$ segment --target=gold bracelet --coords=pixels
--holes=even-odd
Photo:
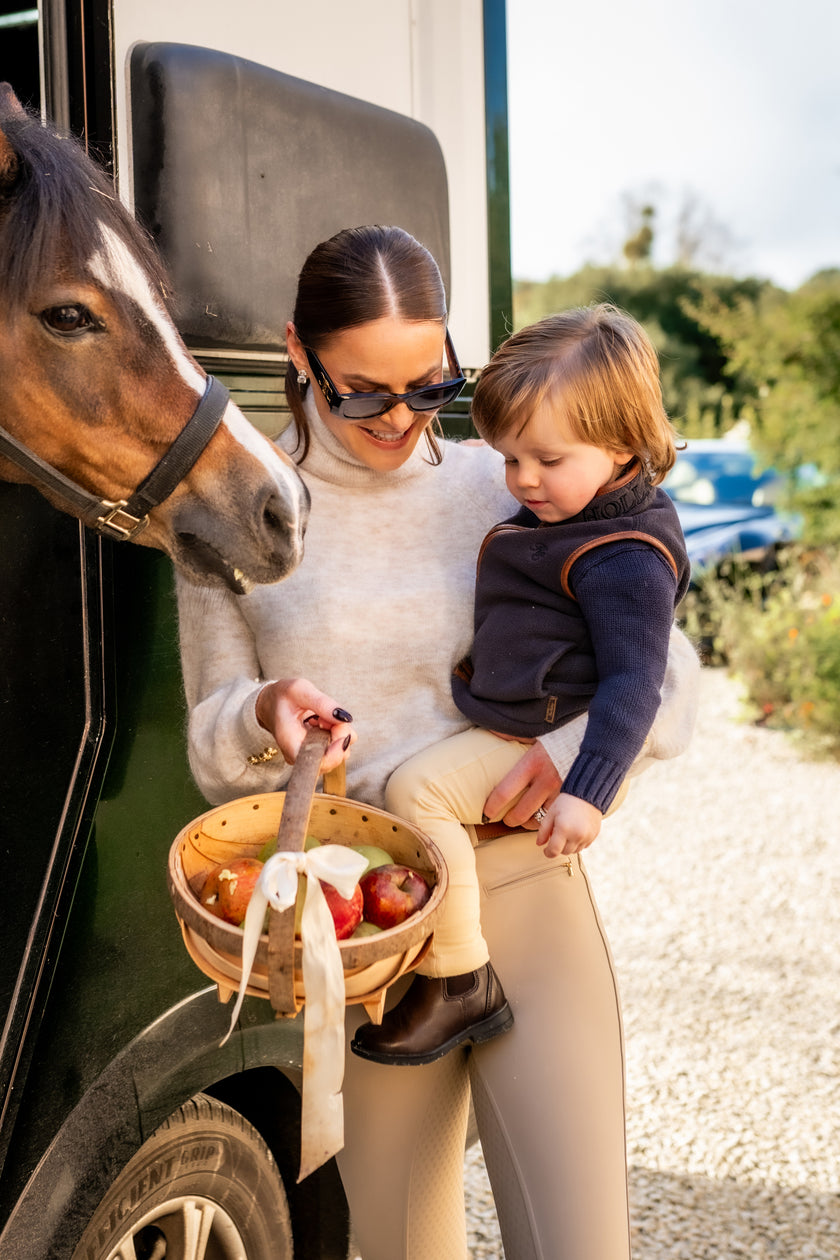
[[[248,764],[255,766],[266,763],[278,756],[280,751],[276,746],[267,746],[261,753],[248,756],[247,760]]]

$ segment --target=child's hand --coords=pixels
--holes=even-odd
[[[546,816],[541,820],[536,843],[545,847],[545,856],[551,857],[574,854],[589,846],[599,834],[603,817],[602,812],[588,802],[562,791],[554,802],[548,806]]]

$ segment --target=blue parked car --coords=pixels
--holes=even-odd
[[[735,557],[759,570],[773,569],[779,548],[799,538],[802,522],[799,516],[780,507],[789,484],[787,478],[774,469],[762,469],[754,453],[741,440],[723,439],[689,440],[662,485],[675,504],[686,539],[693,581],[703,572],[717,568],[725,561]]]

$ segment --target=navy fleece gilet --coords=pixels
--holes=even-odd
[[[589,710],[590,717],[580,754],[564,783],[564,789],[605,811],[642,746],[658,707],[674,610],[688,587],[689,567],[683,536],[673,504],[664,492],[647,484],[636,464],[592,500],[578,516],[546,526],[526,508],[492,530],[483,541],[477,569],[474,641],[470,657],[456,668],[452,692],[459,709],[477,726],[519,737],[537,737]]]

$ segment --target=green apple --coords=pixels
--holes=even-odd
[[[352,934],[352,939],[356,939],[375,935],[381,933],[382,928],[372,923],[363,920],[358,926]]]
[[[360,854],[366,859],[368,864],[360,878],[376,867],[393,863],[393,857],[386,851],[380,847],[369,845],[353,845],[347,847]]]
[[[265,843],[257,855],[259,860],[264,862],[276,852],[277,848],[277,841],[276,837],[270,837]],[[304,851],[308,851],[315,847],[319,847],[321,843],[317,838],[311,835],[307,835],[304,842]]]

